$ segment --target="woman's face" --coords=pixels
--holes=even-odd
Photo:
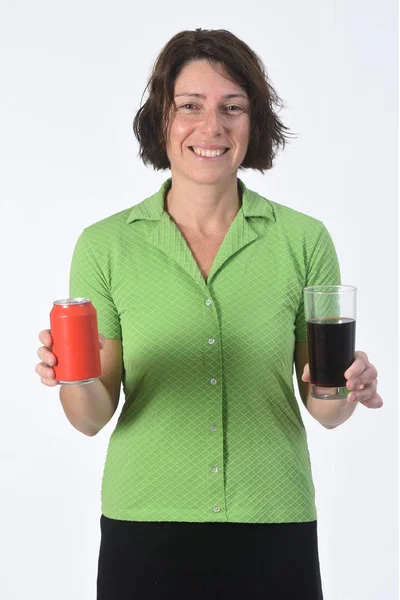
[[[172,178],[183,177],[198,183],[217,183],[229,178],[236,173],[246,154],[249,142],[250,128],[250,104],[245,90],[231,80],[221,64],[212,66],[205,60],[198,60],[184,66],[175,83],[174,98],[174,106],[171,111],[167,149],[167,154],[171,164]],[[218,157],[204,157],[196,155],[195,150],[213,147],[221,148],[224,153]]]

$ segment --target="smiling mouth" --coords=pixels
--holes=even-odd
[[[192,146],[191,146],[189,147],[188,147],[193,153],[196,157],[206,159],[216,159],[221,157],[225,155],[230,149],[231,148],[225,148],[225,150],[220,155],[216,156],[210,156],[212,157],[200,155],[195,152]]]

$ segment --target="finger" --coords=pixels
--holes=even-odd
[[[374,380],[371,384],[365,387],[364,389],[351,392],[348,396],[348,401],[355,401],[364,402],[368,400],[376,395],[377,387],[377,380]]]
[[[380,395],[379,394],[375,394],[375,396],[361,403],[368,408],[378,408],[382,407],[383,403],[383,401]]]
[[[44,363],[43,362],[38,364],[37,364],[35,368],[36,373],[42,378],[50,380],[55,380],[56,378],[54,369],[53,369]]]
[[[377,379],[378,374],[376,368],[371,364],[360,376],[351,378],[347,381],[346,386],[348,389],[352,389],[356,390],[360,388],[360,385],[364,387],[371,384],[375,380]]]
[[[51,335],[51,330],[47,329],[40,332],[39,337],[40,342],[47,348],[51,348],[53,344],[52,336]]]
[[[40,347],[37,352],[37,356],[41,359],[41,361],[47,365],[52,366],[54,366],[57,362],[56,356],[45,347]]]
[[[360,376],[367,367],[370,366],[367,355],[361,351],[355,351],[355,360],[345,372],[344,375],[346,379],[351,379]]]
[[[101,350],[104,346],[105,342],[105,336],[103,334],[99,333],[98,335],[100,347]]]
[[[310,379],[310,375],[309,364],[307,363],[304,368],[302,376],[302,380],[307,381],[311,380]]]
[[[41,377],[41,382],[45,385],[49,387],[54,387],[60,384],[59,383],[57,380],[46,379]]]

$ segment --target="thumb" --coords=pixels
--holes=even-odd
[[[310,375],[309,364],[307,363],[304,367],[303,373],[301,377],[302,381],[306,382],[310,382]]]
[[[105,342],[105,336],[103,334],[99,333],[98,335],[99,341],[100,350],[102,350],[104,346]]]

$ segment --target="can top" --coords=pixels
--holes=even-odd
[[[52,305],[61,305],[65,306],[72,305],[82,304],[91,302],[91,300],[87,298],[65,298],[67,299],[62,299],[54,301]]]

